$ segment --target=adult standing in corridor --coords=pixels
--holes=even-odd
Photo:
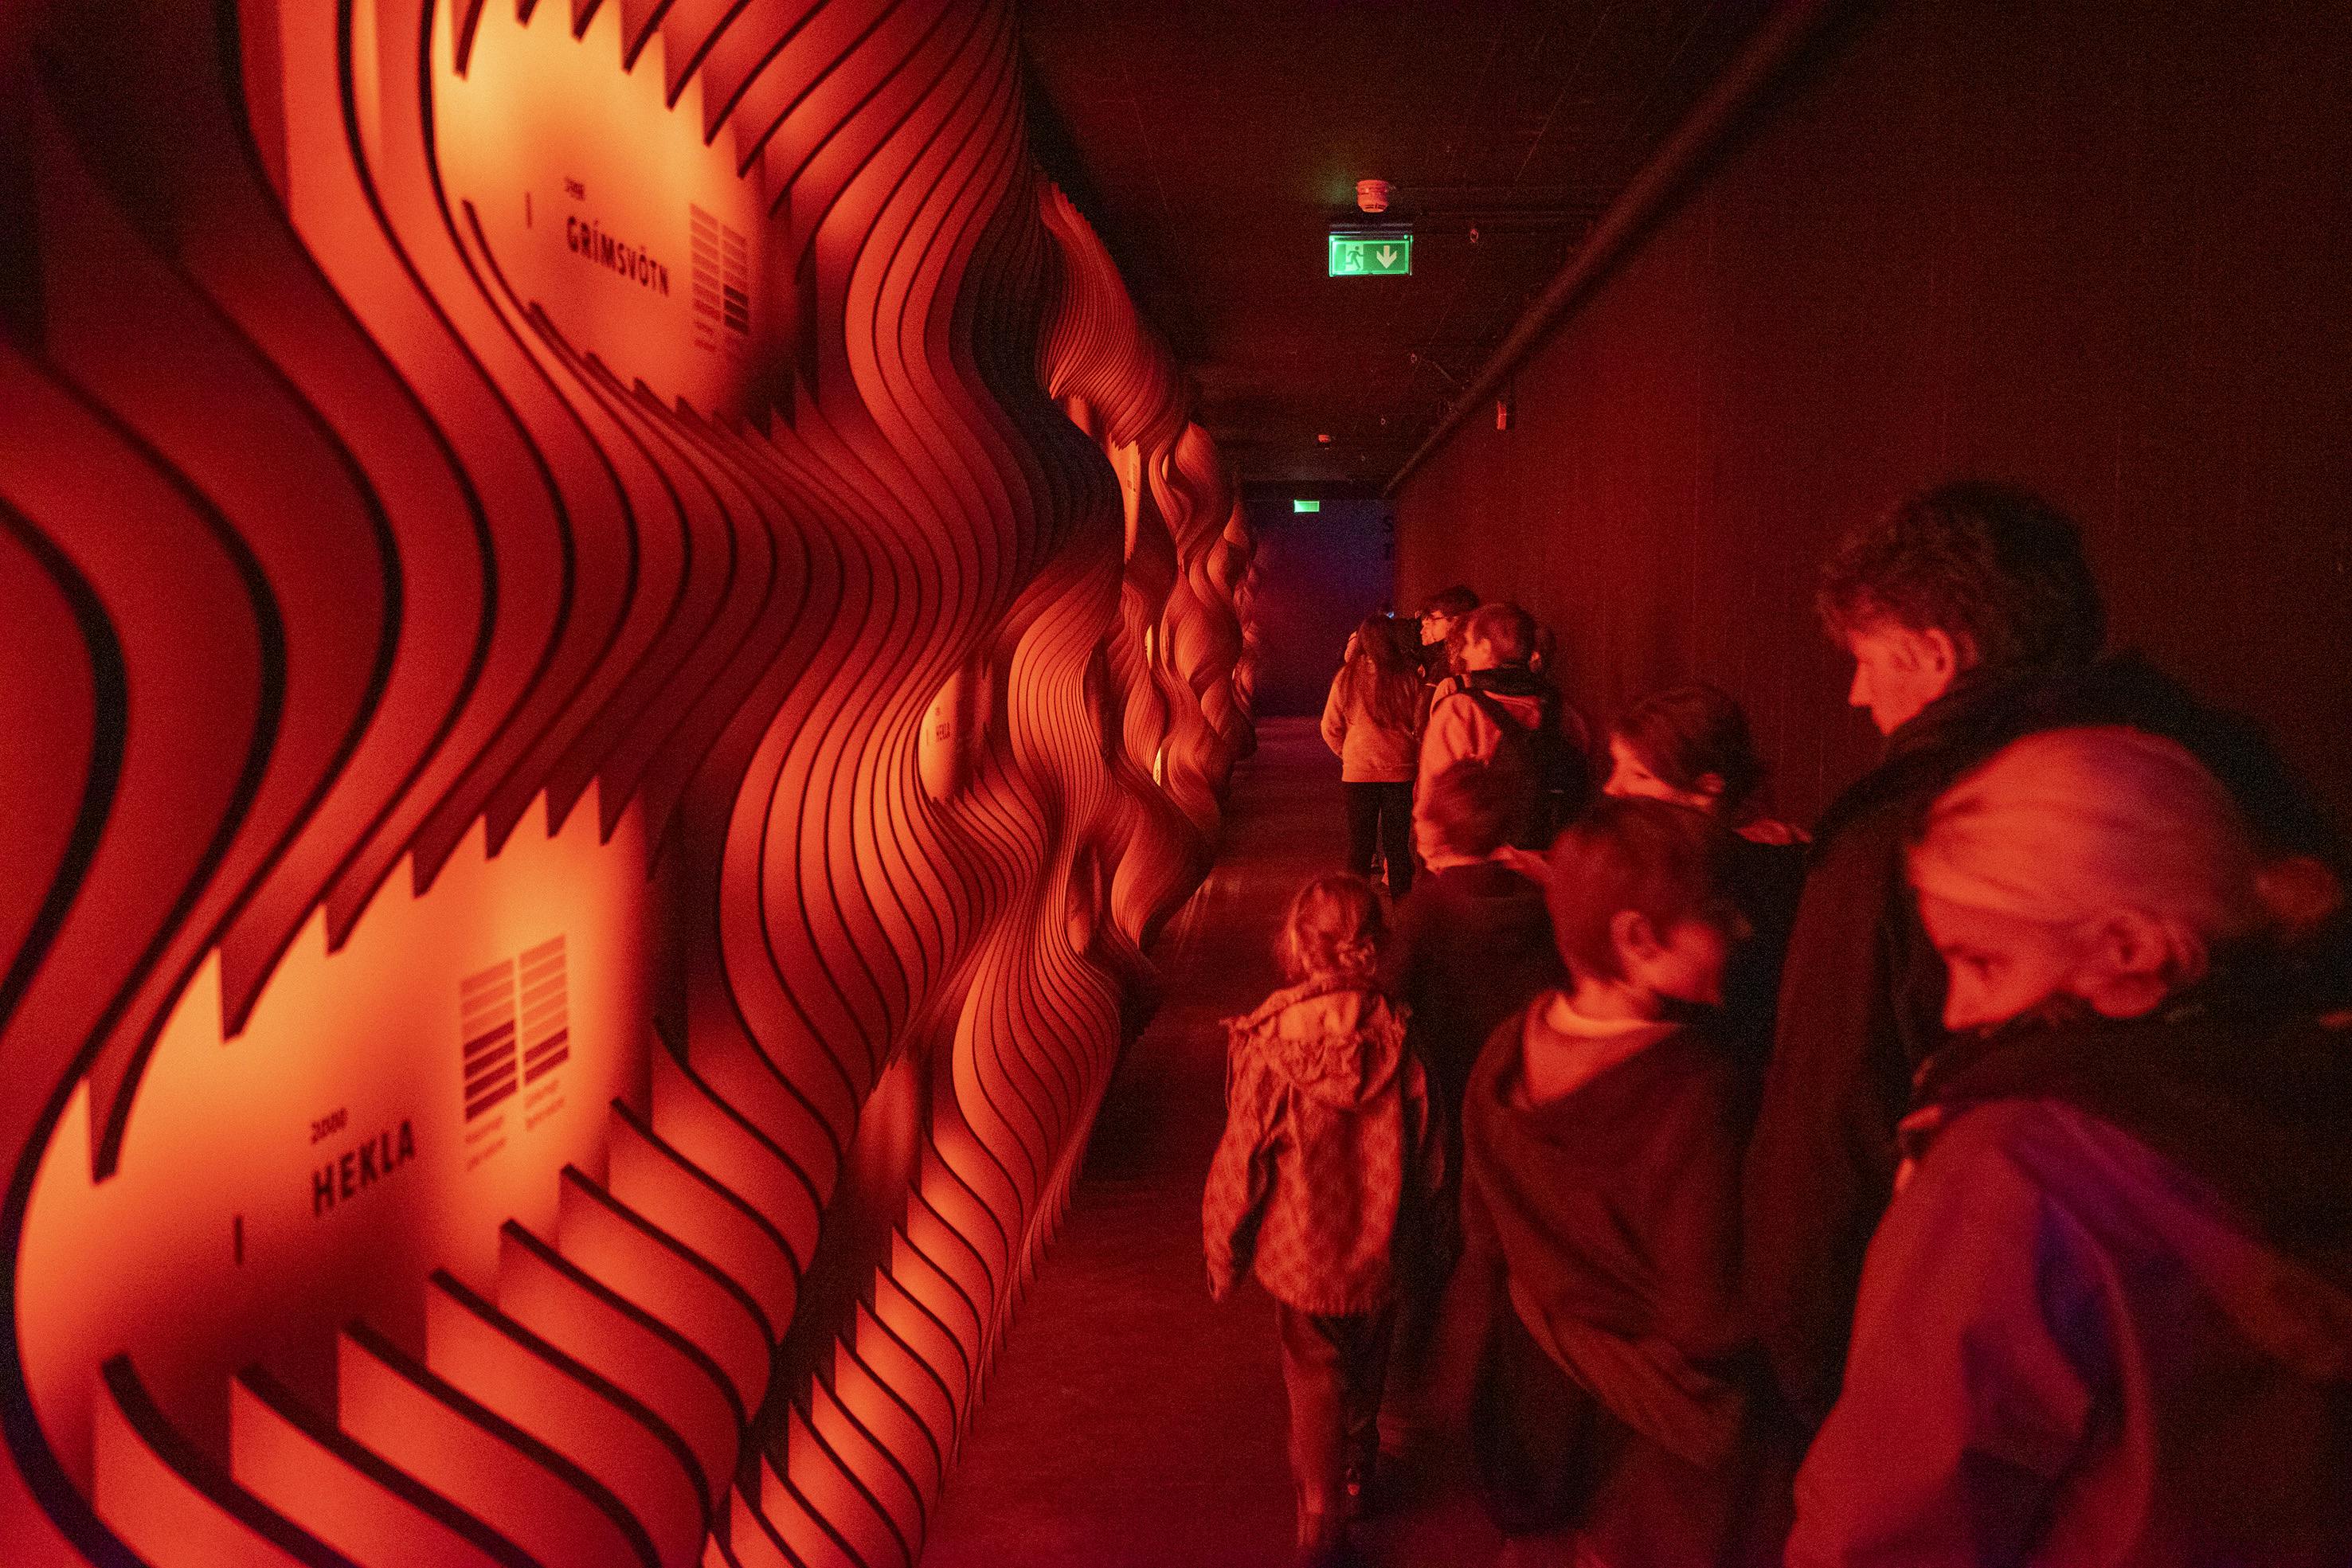
[[[2098,659],[2106,618],[2075,523],[2040,497],[2013,486],[1963,480],[1915,496],[1846,538],[1826,569],[1819,601],[1825,623],[1855,660],[1851,698],[1889,739],[1885,762],[1835,801],[1818,825],[1816,855],[1790,939],[1762,1107],[1744,1166],[1745,1290],[1780,1393],[1799,1417],[1816,1426],[1837,1396],[1866,1242],[1893,1190],[1896,1124],[1911,1103],[1913,1074],[1943,1041],[1946,977],[1902,874],[1905,841],[1934,799],[1958,776],[2020,736],[2073,725],[2122,725],[2176,739],[2220,779],[2246,815],[2270,874],[2291,870],[2315,887],[2308,946],[2341,956],[2345,855],[2340,837],[2256,730],[2198,704],[2163,674],[2130,655]]]
[[[1370,878],[1376,852],[1385,866],[1391,898],[1402,900],[1412,883],[1412,807],[1414,773],[1427,707],[1427,694],[1408,637],[1412,624],[1377,613],[1363,622],[1350,640],[1345,663],[1331,685],[1320,722],[1326,745],[1341,758],[1349,834],[1348,872]]]

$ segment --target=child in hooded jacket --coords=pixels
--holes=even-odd
[[[1308,883],[1290,903],[1277,950],[1286,985],[1249,1015],[1229,1020],[1228,1122],[1210,1169],[1202,1210],[1210,1294],[1222,1301],[1245,1265],[1276,1300],[1291,1422],[1290,1456],[1297,1502],[1297,1544],[1303,1563],[1332,1563],[1346,1554],[1351,1474],[1360,1487],[1370,1467],[1399,1276],[1402,1267],[1437,1241],[1443,1154],[1433,1134],[1423,1068],[1404,1048],[1405,1010],[1382,994],[1377,978],[1386,934],[1377,894],[1361,877],[1334,874]]]
[[[1737,1296],[1738,1139],[1735,1065],[1708,1020],[1720,1004],[1724,959],[1741,925],[1722,888],[1722,830],[1702,814],[1653,800],[1603,799],[1561,833],[1550,854],[1546,893],[1568,980],[1498,1027],[1473,1070],[1464,1102],[1463,1289],[1488,1303],[1488,1333],[1473,1401],[1473,1445],[1487,1504],[1517,1563],[1558,1560],[1608,1568],[1706,1568],[1777,1558],[1768,1543],[1748,1542],[1746,1512],[1758,1452],[1747,1395],[1746,1330]]]
[[[1918,1070],[1891,1203],[1869,1245],[1840,1394],[1800,1471],[1787,1563],[1808,1568],[1948,1568],[1994,1562],[2043,1568],[2095,1563],[2179,1568],[2316,1568],[2352,1561],[2352,1020],[2300,968],[2273,869],[2231,793],[2180,744],[2123,726],[2047,729],[2014,742],[1944,789],[1905,855],[1926,934],[1949,971],[1942,1018],[1951,1034]]]

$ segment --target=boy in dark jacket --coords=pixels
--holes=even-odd
[[[1412,1011],[1406,1043],[1428,1071],[1433,1122],[1444,1151],[1450,1180],[1441,1200],[1451,1214],[1457,1204],[1462,1096],[1481,1048],[1502,1021],[1566,978],[1552,936],[1538,858],[1508,846],[1507,836],[1528,810],[1534,785],[1525,768],[1504,758],[1457,762],[1433,779],[1424,796],[1418,848],[1428,868],[1397,912],[1396,933],[1400,961],[1393,989]],[[1381,1426],[1384,1449],[1406,1453],[1432,1435],[1434,1364],[1442,1351],[1469,1329],[1459,1312],[1439,1312],[1453,1259],[1440,1252],[1402,1291]]]
[[[1742,1387],[1733,1370],[1747,1338],[1737,1301],[1738,1138],[1734,1064],[1719,1040],[1685,1020],[1720,1004],[1723,962],[1739,925],[1722,891],[1723,835],[1704,815],[1654,800],[1603,800],[1561,833],[1550,857],[1548,894],[1559,947],[1571,978],[1503,1024],[1480,1057],[1465,1097],[1464,1280],[1491,1309],[1472,1427],[1491,1510],[1507,1535],[1572,1536],[1577,1562],[1698,1568],[1736,1559],[1754,1447]]]
[[[1397,993],[1413,1011],[1409,1041],[1429,1071],[1437,1115],[1451,1126],[1448,1149],[1458,1147],[1460,1098],[1478,1053],[1498,1023],[1565,977],[1543,896],[1541,859],[1509,845],[1508,834],[1527,809],[1535,786],[1525,768],[1508,757],[1457,762],[1431,779],[1420,801],[1416,845],[1429,872],[1396,911]]]

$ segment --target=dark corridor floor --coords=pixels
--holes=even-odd
[[[1252,1281],[1221,1307],[1208,1301],[1201,1248],[1200,1197],[1223,1118],[1223,1041],[1219,1019],[1251,1008],[1276,984],[1270,940],[1285,901],[1309,873],[1339,866],[1345,847],[1337,764],[1307,719],[1271,719],[1260,725],[1260,750],[1236,774],[1222,858],[1211,877],[1159,943],[1167,999],[1112,1082],[1069,1216],[1013,1319],[931,1530],[923,1568],[1051,1568],[1061,1563],[1142,1568],[1275,1565],[1289,1562],[1293,1509],[1285,1454],[1286,1425],[1271,1301]],[[1359,1528],[1373,1563],[1484,1565],[1500,1544],[1458,1487],[1431,1483],[1423,1500]]]

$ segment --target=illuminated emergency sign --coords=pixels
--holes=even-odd
[[[1334,230],[1328,235],[1328,276],[1403,276],[1412,274],[1412,235],[1408,231],[1380,231]]]

